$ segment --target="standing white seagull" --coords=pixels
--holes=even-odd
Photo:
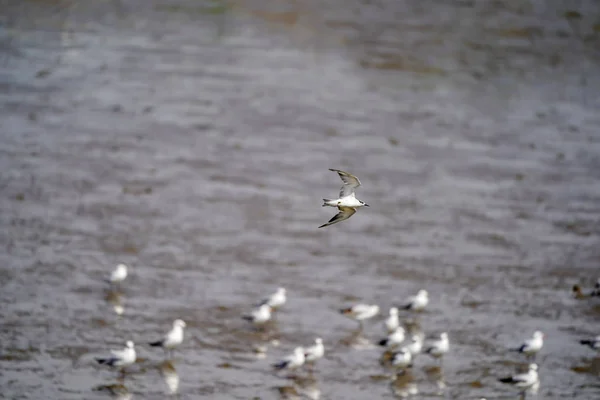
[[[96,361],[100,364],[107,365],[113,367],[119,367],[123,368],[130,365],[134,364],[136,360],[136,353],[133,341],[126,341],[126,347],[122,350],[111,350],[111,356],[106,357],[102,358],[96,358]],[[121,374],[124,375],[124,369],[121,369]]]
[[[150,346],[157,347],[162,347],[165,351],[169,351],[170,355],[173,349],[181,344],[183,340],[184,336],[183,328],[186,328],[186,323],[182,319],[178,319],[173,322],[173,327],[161,340],[150,343]]]
[[[128,274],[128,270],[127,265],[121,263],[116,266],[115,270],[113,270],[111,274],[109,279],[110,283],[114,284],[118,284],[125,280]]]
[[[355,189],[362,185],[357,177],[343,171],[335,169],[330,169],[330,170],[338,173],[344,184],[341,188],[338,199],[323,199],[324,203],[323,206],[337,207],[339,209],[339,213],[337,214],[326,223],[318,227],[321,228],[346,220],[356,213],[356,209],[363,206],[370,206],[355,197]]]
[[[398,326],[396,329],[385,338],[380,340],[379,343],[380,346],[389,347],[395,347],[399,345],[404,341],[405,337],[405,331],[402,326]]]
[[[529,365],[529,369],[527,373],[518,374],[513,376],[508,377],[499,379],[500,382],[505,383],[511,384],[520,389],[524,392],[527,389],[533,386],[539,382],[539,377],[537,372],[538,368],[537,364],[533,363]]]
[[[521,344],[518,348],[512,350],[519,352],[528,356],[533,356],[539,352],[543,346],[544,342],[543,343],[544,335],[541,331],[535,331],[532,338],[528,339]]]
[[[429,302],[428,293],[426,290],[422,289],[418,291],[417,295],[409,297],[405,302],[402,308],[407,310],[420,311],[424,310],[426,306],[427,306]]]
[[[324,356],[324,347],[322,339],[318,337],[315,340],[315,344],[309,347],[304,350],[305,359],[305,363],[311,366],[311,371],[313,366],[316,361]]]
[[[305,353],[303,347],[296,347],[291,355],[287,356],[277,363],[273,364],[273,368],[277,370],[284,370],[282,369],[292,370],[301,367],[305,362]]]
[[[286,294],[286,289],[282,287],[279,287],[276,292],[275,292],[266,298],[261,301],[259,305],[261,306],[265,304],[269,305],[272,309],[276,309],[284,305],[287,299]]]
[[[445,354],[449,351],[449,341],[447,333],[444,332],[440,334],[440,339],[432,342],[429,344],[425,351],[426,354],[428,354],[437,359],[441,358]]]
[[[340,310],[341,314],[346,316],[359,322],[361,330],[362,329],[364,320],[369,319],[373,317],[379,313],[379,305],[357,304],[356,305],[346,308]]]
[[[271,319],[272,313],[271,314],[272,308],[267,304],[263,304],[251,311],[251,313],[243,316],[242,318],[251,322],[256,325],[260,325],[267,322]]]
[[[389,311],[389,315],[387,319],[385,321],[385,326],[388,333],[392,333],[393,332],[400,326],[400,324],[398,316],[398,308],[394,307],[391,307]]]

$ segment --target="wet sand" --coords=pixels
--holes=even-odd
[[[574,299],[569,291],[575,283],[590,288],[600,275],[600,139],[599,6],[593,2],[543,1],[480,2],[396,1],[219,2],[130,0],[83,3],[68,1],[7,1],[0,12],[0,211],[2,252],[0,267],[0,385],[4,399],[47,399],[164,398],[177,373],[180,398],[277,399],[295,394],[326,399],[399,398],[406,384],[416,383],[419,398],[514,398],[517,394],[496,381],[526,364],[526,358],[508,351],[539,328],[547,337],[540,355],[540,399],[590,399],[600,397],[598,358],[577,341],[600,333],[600,299]],[[439,371],[433,359],[420,357],[410,375],[392,383],[378,361],[382,350],[368,345],[383,336],[383,316],[367,324],[362,336],[355,336],[356,324],[336,312],[355,302],[378,303],[383,312],[423,287],[430,292],[430,305],[417,322],[429,338],[448,330],[452,348]],[[320,229],[335,211],[321,206],[321,198],[338,194],[340,179],[327,168],[341,168],[360,176],[359,198],[371,205],[343,223]],[[269,365],[300,344],[309,345],[319,335],[328,349],[312,379],[289,380],[273,374]],[[240,316],[277,286],[287,287],[289,300],[266,332],[254,332]],[[115,372],[94,365],[92,358],[131,339],[138,343],[138,362],[120,387]],[[177,317],[187,321],[186,340],[168,365],[161,351],[144,345],[165,333]],[[104,280],[119,261],[130,265],[130,276],[116,294]],[[256,358],[255,346],[267,346],[266,358]],[[124,306],[123,317],[115,315],[114,303]]]

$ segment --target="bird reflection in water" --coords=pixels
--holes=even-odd
[[[312,377],[307,377],[295,376],[291,381],[291,385],[282,386],[277,388],[278,391],[282,400],[302,399],[319,400],[321,395],[321,392],[319,388],[318,381]]]
[[[442,395],[447,387],[443,370],[442,366],[435,366],[425,369],[426,373],[428,376],[429,380],[435,382],[437,389],[436,395]]]
[[[123,383],[117,383],[119,384],[103,385],[98,386],[93,389],[95,391],[100,391],[109,393],[113,399],[118,400],[132,400],[133,395]]]
[[[400,373],[396,374],[394,378],[391,382],[391,389],[394,396],[398,398],[406,398],[418,394],[418,386],[414,381],[414,377],[410,371],[405,370]]]
[[[340,343],[346,346],[351,347],[358,350],[365,349],[370,349],[376,346],[363,334],[362,327],[353,331],[351,331],[349,335],[341,339]]]
[[[105,299],[113,308],[114,312],[119,316],[120,316],[124,313],[123,296],[121,292],[111,290],[107,292]]]
[[[161,375],[163,378],[167,386],[167,394],[177,394],[179,387],[180,379],[173,362],[169,361],[164,361],[159,367]]]

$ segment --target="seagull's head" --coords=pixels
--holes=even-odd
[[[535,331],[533,335],[534,337],[534,338],[538,339],[542,339],[544,338],[544,334],[540,331]]]
[[[278,294],[283,295],[287,294],[286,293],[286,289],[283,287],[279,287],[277,290]]]
[[[440,338],[445,341],[449,340],[448,339],[448,335],[447,332],[443,332],[442,334],[441,332]]]
[[[529,365],[529,369],[535,371],[539,370],[538,369],[538,368],[537,364],[533,363]]]
[[[300,355],[304,356],[304,348],[302,347],[296,347],[294,351],[294,352],[297,356],[301,356]]]
[[[183,328],[186,327],[186,323],[182,320],[180,319],[178,319],[174,321],[173,326],[175,327],[179,327]]]
[[[418,291],[417,295],[420,297],[426,297],[424,298],[428,297],[428,292],[426,290],[422,289]]]
[[[315,343],[318,345],[321,345],[323,343],[322,338],[318,337],[315,339]]]
[[[134,344],[133,341],[127,341],[126,343],[126,347],[129,348],[134,348]]]
[[[393,316],[396,315],[398,315],[398,308],[396,307],[391,307],[389,311],[389,314]]]
[[[117,265],[116,270],[120,273],[126,273],[127,271],[127,265],[121,263]]]

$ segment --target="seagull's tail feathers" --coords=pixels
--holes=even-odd
[[[160,341],[157,341],[149,343],[150,346],[154,347],[158,347],[162,346],[163,342],[163,340],[158,340]]]
[[[276,363],[272,365],[274,369],[278,370],[282,370],[282,369],[286,368],[289,363],[288,361],[283,361]]]
[[[112,360],[111,358],[95,358],[96,361],[100,364],[106,364],[110,365]]]
[[[523,346],[515,348],[508,349],[510,350],[508,351],[515,352],[519,352],[519,353],[523,352]]]
[[[592,340],[580,340],[580,344],[583,345],[589,346],[593,346],[593,344],[594,344]]]
[[[333,204],[331,204],[334,200],[324,198],[323,200],[324,204],[322,205],[323,207],[327,206],[331,206]]]
[[[388,342],[388,340],[389,339],[386,338],[382,339],[378,342],[379,346],[387,346]]]
[[[254,318],[250,315],[244,315],[243,314],[242,319],[252,322],[253,322]]]
[[[513,383],[514,381],[513,377],[505,377],[507,378],[503,378],[499,379],[500,382],[505,383]]]

